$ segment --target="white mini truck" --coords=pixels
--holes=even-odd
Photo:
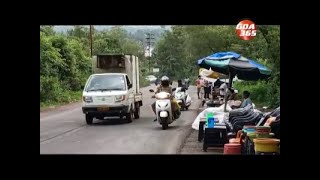
[[[132,55],[114,54],[108,55],[100,55],[94,56],[92,62],[93,74],[89,77],[83,89],[83,101],[82,110],[85,115],[86,123],[92,125],[94,117],[95,118],[102,120],[106,117],[112,117],[117,116],[121,119],[125,118],[128,123],[132,122],[132,118],[138,119],[140,116],[140,108],[142,105],[142,94],[139,89],[139,64],[138,57]]]

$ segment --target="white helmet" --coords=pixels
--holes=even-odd
[[[161,81],[169,81],[169,78],[167,76],[163,76],[161,79]]]

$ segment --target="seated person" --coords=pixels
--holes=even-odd
[[[243,97],[244,99],[241,105],[240,104],[240,108],[243,108],[250,104],[251,106],[252,104],[252,102],[250,98],[250,92],[246,91],[243,92]]]
[[[229,92],[230,92],[228,95],[228,100],[236,100],[236,98],[238,91],[231,88],[229,88]]]
[[[182,80],[178,80],[178,87],[182,87],[183,83],[182,85]]]
[[[156,92],[154,93],[156,94],[160,92],[166,92],[172,94],[170,95],[174,94],[172,92],[172,87],[170,86],[170,82],[168,77],[167,76],[163,76],[161,79],[161,83],[159,87],[158,85]],[[176,114],[180,114],[181,112],[180,113],[180,108],[179,104],[175,101],[174,101],[172,97],[171,102],[172,111],[174,115]],[[155,115],[156,113],[156,108],[155,106],[156,102],[154,102],[151,106],[154,113]],[[153,121],[157,121],[157,117],[156,119]]]
[[[189,82],[189,78],[185,78],[184,81],[185,84],[188,88]]]
[[[182,87],[186,88],[186,84],[183,83],[182,80],[178,80],[178,87]]]

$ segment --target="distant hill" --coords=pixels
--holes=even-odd
[[[144,26],[140,25],[142,26],[121,26],[122,28],[126,30],[130,33],[134,33],[139,30],[147,31],[156,30],[170,30],[171,26]],[[73,26],[54,26],[54,30],[57,32],[62,32],[64,33],[73,28]],[[94,26],[94,28],[100,31],[103,30],[112,28],[114,26]]]
[[[132,38],[146,45],[147,44],[146,39],[146,34],[149,33],[153,34],[152,38],[153,37],[154,39],[152,41],[151,47],[154,47],[154,45],[159,39],[166,30],[170,30],[171,28],[171,26],[121,26],[121,28],[125,29]],[[56,32],[60,32],[65,33],[69,30],[73,29],[75,27],[73,26],[54,26],[53,28]],[[95,29],[99,31],[106,30],[108,30],[115,26],[94,26]]]

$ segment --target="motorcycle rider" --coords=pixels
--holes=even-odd
[[[161,79],[160,86],[158,86],[156,91],[155,94],[159,93],[160,92],[166,92],[172,95],[172,87],[170,86],[170,82],[168,77],[167,76],[163,76]],[[179,115],[181,114],[179,105],[178,104],[175,100],[174,102],[172,97],[171,101],[171,105],[173,114],[175,115],[175,114]],[[156,108],[155,106],[156,102],[154,102],[151,106],[154,113],[156,116]],[[153,121],[157,121],[157,117],[156,119]]]
[[[187,78],[184,79],[185,85],[188,89],[189,85],[189,78],[185,77]]]
[[[182,80],[178,80],[178,87],[183,87],[183,85]]]

